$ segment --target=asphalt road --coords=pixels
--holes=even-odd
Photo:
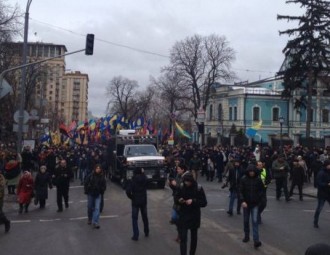
[[[169,224],[172,202],[171,192],[168,188],[162,189],[152,188],[148,190],[148,210],[150,225],[150,236],[147,238],[142,235],[137,243],[130,239],[132,235],[130,202],[119,185],[109,182],[105,197],[105,208],[100,221],[101,228],[97,230],[87,224],[87,200],[82,187],[75,181],[70,188],[70,207],[61,213],[56,213],[56,189],[50,190],[46,207],[43,211],[31,204],[29,213],[18,215],[18,205],[14,202],[6,202],[5,211],[12,224],[10,232],[6,235],[1,229],[0,238],[0,254],[9,254],[14,255],[45,254],[49,255],[58,254],[74,254],[151,255],[169,255],[180,254],[178,245],[174,240],[176,236],[175,227]],[[257,251],[253,247],[253,242],[243,243],[243,222],[242,215],[236,215],[229,217],[226,213],[228,205],[228,189],[220,189],[221,184],[199,179],[207,194],[208,206],[202,210],[202,225],[199,231],[198,245],[196,254],[205,255],[231,254],[235,255],[246,254],[274,254],[278,255],[287,254],[303,254],[309,245],[319,242],[329,243],[330,229],[330,209],[327,204],[320,215],[319,229],[313,229],[313,216],[316,205],[316,198],[306,196],[302,202],[296,196],[292,202],[275,201],[273,184],[271,184],[268,193],[268,206],[263,216],[263,223],[260,227],[260,238],[262,245]],[[140,231],[142,228],[142,223],[140,219]],[[8,201],[15,198],[7,198]]]

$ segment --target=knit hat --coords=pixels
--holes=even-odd
[[[188,172],[184,174],[183,177],[183,181],[194,182],[194,178],[192,174],[189,172]]]

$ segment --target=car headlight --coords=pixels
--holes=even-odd
[[[156,162],[160,165],[163,165],[164,164],[164,160],[162,159],[163,160],[159,160]]]
[[[127,165],[131,166],[134,165],[135,165],[135,161],[127,161]]]

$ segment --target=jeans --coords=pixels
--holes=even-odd
[[[92,222],[92,224],[99,224],[100,211],[101,195],[96,196],[88,195],[88,220]]]
[[[244,232],[246,237],[249,237],[250,231],[250,226],[249,221],[251,215],[253,234],[253,240],[256,241],[254,242],[259,241],[258,224],[257,220],[258,212],[258,205],[256,205],[252,207],[243,208],[244,227]]]
[[[79,170],[79,178],[82,185],[84,182],[87,171],[87,169],[81,168]]]
[[[149,234],[149,225],[147,213],[147,207],[146,205],[138,206],[133,206],[132,204],[132,220],[133,232],[133,236],[134,238],[138,238],[139,236],[138,219],[139,209],[141,212],[142,219],[144,226],[144,232],[147,237]]]
[[[230,191],[229,209],[229,212],[233,212],[233,209],[235,200],[237,200],[237,212],[240,212],[240,206],[239,195],[237,191],[238,190],[232,190],[234,191]]]
[[[188,232],[188,228],[182,227],[181,226],[179,231],[180,235],[180,254],[183,255],[187,255],[187,246]],[[197,246],[197,242],[198,238],[197,234],[198,232],[198,228],[193,228],[195,229],[190,229],[191,235],[190,246],[190,250],[189,254],[191,255],[195,255],[196,250]]]
[[[319,216],[324,206],[326,201],[330,204],[330,198],[318,198],[318,202],[316,210],[314,216],[314,224],[316,224],[317,225],[319,220]]]

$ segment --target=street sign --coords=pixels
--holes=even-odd
[[[2,81],[2,84],[0,84],[0,99],[5,96],[9,93],[12,93],[13,92],[12,87],[4,78]]]
[[[13,124],[13,132],[18,132],[18,124]],[[28,125],[23,125],[23,133],[27,133],[28,131]]]
[[[28,121],[30,117],[29,113],[28,112],[24,110],[23,113],[23,124],[26,124]],[[14,121],[17,123],[19,123],[19,110],[17,110],[14,114]]]
[[[200,108],[197,112],[197,117],[196,121],[199,122],[204,122],[205,118],[205,113],[204,109]]]

